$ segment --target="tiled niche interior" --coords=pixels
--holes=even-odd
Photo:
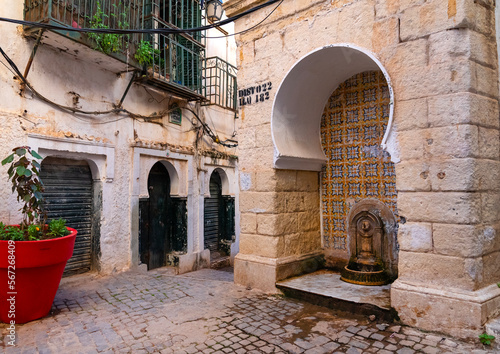
[[[387,83],[381,71],[368,71],[353,76],[340,85],[330,97],[324,111],[321,124],[322,145],[328,161],[322,172],[322,232],[325,248],[347,249],[347,221],[350,210],[355,203],[367,198],[378,199],[384,203],[397,215],[395,179],[395,170],[388,153],[383,151],[380,145],[388,122],[390,97]]]

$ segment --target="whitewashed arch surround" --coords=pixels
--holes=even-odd
[[[340,84],[355,74],[371,70],[382,70],[388,85],[390,94],[390,108],[388,126],[381,143],[384,149],[392,126],[394,96],[390,78],[387,72],[378,59],[369,51],[351,44],[335,44],[316,49],[303,57],[291,68],[281,83],[276,94],[272,110],[271,125],[274,148],[274,167],[280,169],[289,169],[319,171],[326,161],[321,145],[320,130],[321,116],[328,98]]]

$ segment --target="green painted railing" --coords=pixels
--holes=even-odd
[[[141,1],[135,0],[32,0],[25,0],[24,16],[27,21],[47,23],[77,28],[112,28],[123,29],[138,28],[140,23],[140,15],[142,8]],[[57,32],[82,43],[92,48],[113,56],[121,60],[127,60],[127,53],[135,51],[136,35],[100,34],[87,34],[75,32],[62,31]]]
[[[50,23],[70,27],[93,28],[115,28],[120,29],[141,28],[146,29],[169,28],[189,28],[201,26],[202,20],[201,10],[198,0],[25,0],[24,17],[27,21]],[[59,30],[58,33],[138,68],[146,67],[149,79],[160,85],[164,83],[187,89],[199,95],[202,95],[202,73],[205,49],[203,34],[199,32],[193,34],[173,35],[160,34],[148,35],[89,34]]]

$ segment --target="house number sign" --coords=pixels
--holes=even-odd
[[[249,87],[244,89],[240,89],[238,92],[239,102],[240,107],[245,105],[249,105],[255,103],[263,102],[270,99],[270,92],[272,88],[272,82],[268,82],[258,85]]]

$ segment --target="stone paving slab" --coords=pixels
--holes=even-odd
[[[390,285],[378,286],[365,286],[348,283],[340,280],[341,275],[339,273],[327,270],[320,270],[312,273],[284,280],[276,284],[293,289],[309,292],[329,297],[332,297],[355,303],[366,303],[374,305],[383,309],[390,309]]]
[[[9,346],[7,324],[1,324],[0,350],[7,353],[218,353],[411,353],[493,353],[491,348],[485,347],[478,342],[468,343],[434,333],[425,333],[408,327],[369,320],[365,317],[344,314],[325,308],[278,296],[270,296],[257,291],[245,289],[232,283],[232,275],[228,272],[208,270],[177,276],[168,267],[148,272],[127,272],[105,277],[90,273],[63,279],[55,300],[51,314],[45,318],[22,325],[16,325],[16,347]]]

